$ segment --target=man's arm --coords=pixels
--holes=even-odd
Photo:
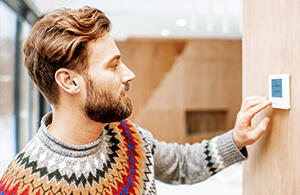
[[[192,145],[186,144],[185,146],[176,144],[169,144],[154,140],[154,151],[153,149],[155,164],[155,175],[157,179],[167,183],[177,184],[186,183],[195,183],[203,180],[207,178],[226,167],[232,164],[243,160],[247,158],[247,152],[245,146],[254,143],[262,134],[266,129],[270,119],[266,117],[259,124],[256,128],[251,126],[251,120],[256,114],[270,105],[272,105],[270,101],[263,97],[250,97],[243,102],[241,109],[237,116],[236,123],[234,129],[220,136],[218,136],[209,141],[204,140],[202,143],[197,143]]]
[[[245,148],[240,151],[236,146],[233,140],[232,131],[230,131],[207,141],[206,139],[200,143],[181,145],[174,143],[167,143],[154,140],[154,162],[155,178],[163,182],[171,184],[193,184],[204,180],[234,163],[247,159],[247,152]]]

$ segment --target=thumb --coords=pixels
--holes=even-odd
[[[263,131],[265,131],[267,128],[270,121],[270,118],[268,117],[266,117],[262,119],[257,128],[259,128]]]
[[[270,121],[270,118],[268,117],[266,117],[262,119],[257,127],[252,131],[251,130],[252,135],[251,138],[252,136],[255,140],[255,141],[265,132]]]

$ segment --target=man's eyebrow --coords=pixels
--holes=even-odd
[[[121,55],[116,55],[113,57],[109,60],[108,60],[106,64],[108,64],[114,61],[114,60],[118,60],[121,59]]]

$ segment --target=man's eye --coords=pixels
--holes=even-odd
[[[110,68],[116,69],[118,65],[119,64],[115,64]]]

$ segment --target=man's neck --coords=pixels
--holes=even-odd
[[[98,122],[96,122],[90,119],[82,113],[70,112],[68,110],[60,111],[55,111],[54,109],[53,113],[52,122],[48,128],[48,130],[54,137],[63,142],[75,145],[82,145],[90,143],[98,139],[103,129],[105,124]]]

